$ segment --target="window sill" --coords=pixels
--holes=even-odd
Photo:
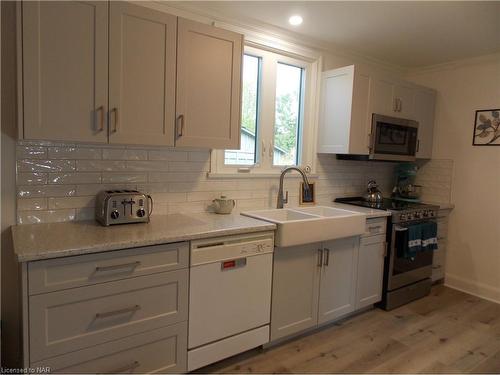
[[[233,179],[266,178],[276,178],[281,175],[281,171],[275,171],[277,172],[259,173],[215,173],[207,172],[207,179]],[[302,178],[301,174],[295,173],[288,173],[285,178]],[[315,179],[320,176],[316,174],[307,174],[308,179]]]

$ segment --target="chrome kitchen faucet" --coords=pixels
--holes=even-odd
[[[288,203],[288,190],[284,197],[283,190],[283,185],[285,174],[290,171],[295,170],[299,172],[302,176],[304,184],[304,191],[309,198],[311,195],[311,190],[309,186],[309,181],[304,170],[298,167],[291,166],[283,169],[280,176],[280,180],[277,201],[277,208],[279,209],[283,208],[284,204]]]

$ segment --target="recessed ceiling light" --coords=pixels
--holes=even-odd
[[[303,20],[303,18],[299,15],[292,15],[289,19],[289,23],[294,26],[298,26],[298,25],[302,24]]]

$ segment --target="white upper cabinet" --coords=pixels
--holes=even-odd
[[[180,18],[178,22],[178,39],[177,96],[176,107],[177,117],[176,146],[209,147],[217,149],[238,149],[240,140],[240,111],[241,71],[243,47],[243,35]]]
[[[109,143],[163,145],[174,146],[176,54],[177,17],[164,13],[125,2],[111,1],[110,6],[109,83],[109,100],[110,118]]]
[[[432,141],[434,121],[435,91],[397,79],[371,72],[358,66],[349,66],[323,72],[317,148],[318,153],[365,155],[369,153],[372,114],[377,114],[394,117],[419,121],[417,158],[430,158],[432,153]]]
[[[415,88],[409,85],[398,83],[394,85],[393,97],[393,101],[395,104],[395,111],[393,114],[394,117],[398,117],[406,119],[415,119],[414,108],[414,100]]]
[[[239,148],[240,132],[241,73],[243,46],[243,35],[208,25],[182,19],[163,12],[123,1],[76,1],[34,2],[22,2],[22,60],[21,68],[23,89],[23,138],[58,141],[222,148]]]
[[[106,119],[108,95],[108,40],[107,36],[108,16],[108,4],[104,2],[42,2],[28,1],[22,3],[22,33],[23,37],[22,52],[24,138],[57,141],[107,142],[107,128]]]
[[[434,122],[435,114],[436,93],[434,90],[425,88],[419,88],[415,90],[414,99],[414,112],[415,114],[414,118],[419,124],[418,130],[417,158],[431,159],[432,155]]]
[[[379,114],[387,116],[393,116],[396,112],[396,102],[394,98],[394,83],[386,79],[382,79],[372,78],[371,80],[369,96],[370,100],[369,113],[372,114],[372,113]]]
[[[322,94],[320,112],[320,125],[318,131],[318,153],[351,154],[367,155],[369,151],[369,138],[368,138],[371,116],[368,116],[370,77],[354,66],[346,67],[324,72],[322,78]]]

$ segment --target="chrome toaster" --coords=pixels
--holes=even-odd
[[[96,220],[103,225],[106,226],[117,224],[135,223],[144,222],[149,222],[153,206],[153,202],[151,197],[135,190],[107,190],[99,193],[96,198]]]

